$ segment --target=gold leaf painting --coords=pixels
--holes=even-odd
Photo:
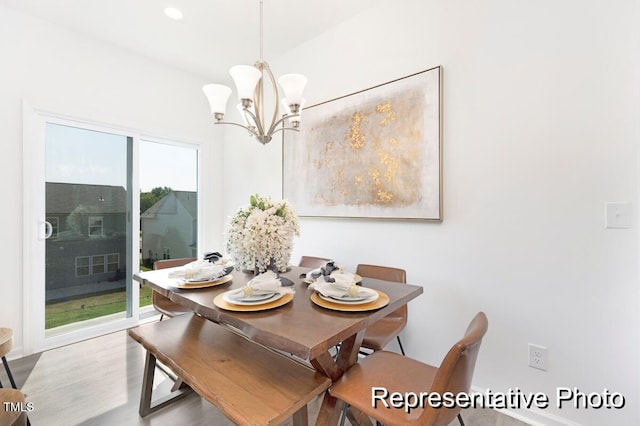
[[[283,187],[284,197],[294,204],[299,215],[304,216],[366,217],[381,218],[440,219],[440,66],[410,76],[304,109],[302,113],[302,131],[284,136]]]

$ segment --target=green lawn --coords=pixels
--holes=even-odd
[[[90,319],[125,311],[126,292],[122,291],[112,293],[88,297],[69,301],[46,305],[45,322],[45,328],[48,329],[76,322]],[[145,285],[140,288],[140,307],[152,304],[151,289]]]

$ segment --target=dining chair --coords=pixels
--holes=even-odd
[[[13,348],[13,329],[6,327],[0,327],[0,354],[3,364],[11,385],[15,390],[17,387],[10,369],[6,356]],[[0,388],[4,387],[0,381]]]
[[[478,312],[471,321],[464,335],[448,352],[438,368],[390,351],[377,351],[361,360],[352,367],[329,388],[330,395],[355,408],[380,423],[391,425],[446,426],[457,417],[460,424],[464,426],[464,422],[460,413],[461,407],[440,407],[429,405],[429,399],[415,408],[408,411],[405,406],[396,408],[397,404],[388,404],[389,408],[377,398],[373,405],[372,396],[373,389],[384,389],[390,395],[397,391],[403,395],[412,391],[418,395],[428,390],[429,394],[437,394],[441,396],[449,392],[454,395],[469,393],[477,357],[482,340],[488,328],[488,321],[484,312]],[[382,392],[379,397],[384,398]]]
[[[408,307],[405,305],[383,318],[377,321],[366,329],[365,335],[360,348],[365,348],[375,352],[383,349],[395,338],[396,338],[403,356],[405,354],[400,337],[400,333],[406,325],[408,316]],[[356,274],[365,277],[406,284],[406,271],[403,269],[391,267],[367,264],[358,264],[356,268]],[[366,355],[367,353],[361,351],[361,353]]]
[[[192,311],[179,304],[170,300],[170,299],[154,290],[152,293],[152,300],[154,308],[161,313],[160,320],[162,320],[165,315],[170,318],[179,315]],[[196,260],[196,258],[177,258],[175,259],[168,259],[158,260],[154,262],[153,269],[156,270],[174,267],[183,266],[191,262]]]
[[[192,312],[191,310],[177,303],[172,301],[167,297],[154,290],[152,292],[152,301],[155,310],[161,313],[160,320],[161,322],[165,315],[170,318],[187,313]],[[197,260],[197,258],[194,257],[190,258],[186,258],[164,259],[155,261],[152,269],[157,270],[175,267],[183,266],[193,261]],[[174,383],[172,391],[179,389],[183,384],[182,380],[178,378],[175,374],[168,369],[160,362],[156,366],[170,378]]]
[[[324,266],[327,262],[332,260],[328,258],[309,256],[301,256],[301,258],[298,265],[302,267],[306,267],[314,269]]]
[[[19,390],[2,388],[0,391],[0,400],[4,406],[0,410],[0,425],[22,426],[31,424],[27,416],[27,403],[24,394]],[[21,408],[19,410],[7,408],[12,406]]]

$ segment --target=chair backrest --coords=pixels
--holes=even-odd
[[[467,329],[463,338],[452,347],[444,358],[434,378],[430,392],[442,395],[446,392],[450,392],[454,395],[461,393],[469,393],[477,358],[482,340],[488,328],[488,321],[486,316],[482,311],[474,316]],[[448,425],[457,415],[459,409],[434,408],[425,403],[425,410],[421,416],[431,419],[427,424],[434,425]]]
[[[391,267],[367,264],[358,264],[356,268],[356,273],[362,277],[366,277],[371,278],[400,283],[406,283],[406,271],[403,269]],[[394,317],[403,317],[406,323],[408,315],[408,306],[405,304],[400,308],[388,315]]]
[[[365,264],[358,264],[356,270],[356,274],[365,277],[400,283],[406,283],[406,270],[393,267]]]
[[[192,258],[182,258],[168,259],[158,260],[154,262],[153,269],[155,270],[174,267],[183,266],[198,259],[194,257]]]
[[[327,258],[310,256],[302,256],[299,263],[299,266],[304,267],[312,268],[313,269],[318,268],[324,266],[327,262],[332,260]]]
[[[164,315],[173,316],[179,311],[189,312],[187,309],[172,301],[167,297],[154,290],[152,293],[152,302],[155,309]],[[179,258],[158,260],[154,262],[153,269],[156,270],[174,267],[183,266],[193,261],[197,260],[197,258]]]

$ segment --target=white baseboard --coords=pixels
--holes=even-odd
[[[529,409],[510,410],[496,409],[498,412],[526,423],[533,426],[580,426],[579,424],[560,417],[550,413],[537,411]]]
[[[6,356],[7,361],[10,361],[22,358],[24,357],[23,347],[22,346],[16,347],[15,345],[12,349]]]
[[[551,413],[540,410],[522,408],[520,409],[493,409],[496,411],[520,421],[524,422],[532,426],[580,426],[579,424]],[[471,392],[478,392],[483,393],[487,390],[480,387],[472,386]]]

